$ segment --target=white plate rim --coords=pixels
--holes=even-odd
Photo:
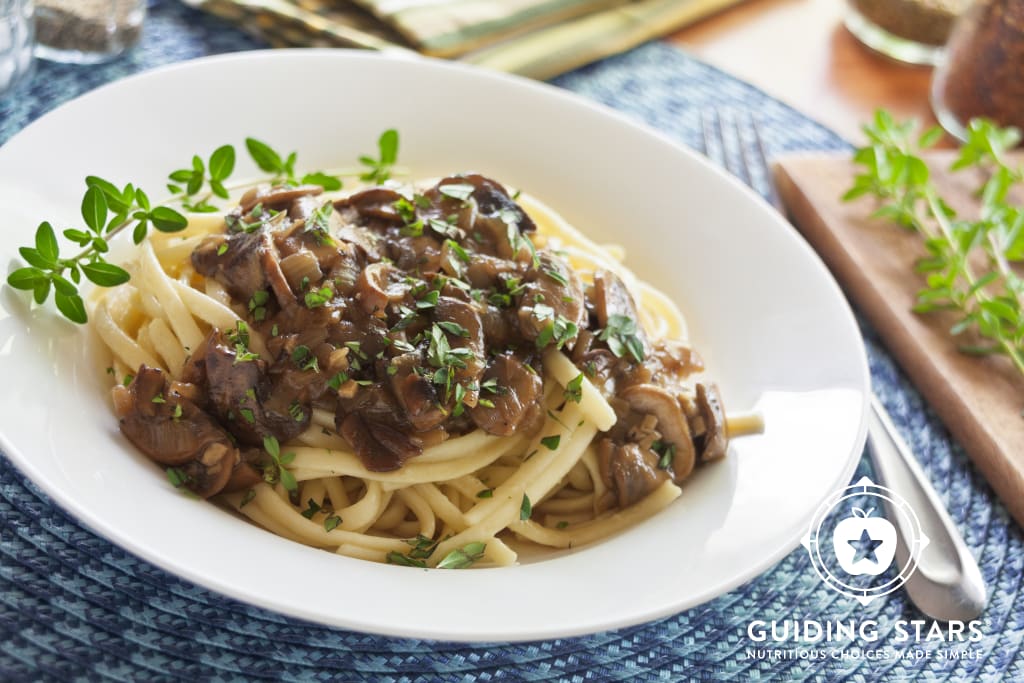
[[[392,636],[473,642],[502,640],[518,641],[577,636],[633,625],[667,616],[703,603],[752,580],[774,565],[799,546],[802,531],[797,530],[773,553],[763,556],[740,575],[692,595],[685,602],[667,603],[660,609],[648,609],[641,615],[628,613],[612,614],[605,619],[572,627],[539,625],[529,630],[504,631],[499,628],[485,633],[433,630],[392,623],[382,624],[343,615],[333,615],[327,618],[319,611],[276,600],[272,595],[258,598],[229,581],[196,572],[188,566],[137,543],[87,510],[66,507],[64,492],[0,431],[0,446],[9,459],[68,514],[102,537],[173,574],[241,601],[314,622]],[[180,70],[201,69],[211,64],[264,59],[316,59],[326,56],[332,58],[343,53],[354,59],[381,59],[358,51],[317,49],[260,50],[203,57],[154,68],[99,87],[64,104],[34,121],[10,139],[3,147],[16,143],[27,133],[43,126],[66,109],[106,97],[108,91]],[[584,106],[672,147],[675,153],[699,159],[695,153],[661,132],[642,124],[622,113],[556,87],[497,72],[487,72],[487,77],[500,80],[512,87],[525,88],[576,106]],[[850,479],[859,461],[867,431],[867,412],[870,390],[867,360],[862,341],[857,333],[863,382],[861,389],[861,414],[855,437],[841,477],[843,484]],[[816,253],[792,227],[785,223],[790,240],[821,270],[839,303],[847,324],[855,332],[858,328],[854,315],[840,289]],[[723,178],[737,192],[758,203],[767,211],[772,210],[763,199],[723,170],[700,159],[705,171]],[[429,63],[435,68],[479,75],[481,70],[469,65],[403,55],[397,59]],[[822,492],[822,500],[830,492]]]

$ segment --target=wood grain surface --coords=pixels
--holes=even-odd
[[[845,204],[838,199],[849,186],[855,170],[847,156],[819,155],[787,156],[776,161],[775,172],[779,192],[796,226],[827,263],[853,304],[868,318],[904,370],[964,448],[1018,522],[1024,526],[1024,379],[1004,356],[974,357],[959,352],[948,331],[958,318],[951,312],[917,314],[910,311],[923,284],[913,265],[924,253],[919,236],[892,224],[867,218],[875,205],[869,197]],[[952,204],[959,210],[972,206],[970,193],[977,179],[938,171],[948,167],[948,155],[933,158],[933,168],[942,196],[953,198]]]
[[[685,28],[672,35],[670,40],[696,56],[754,84],[773,96],[786,102],[854,142],[861,140],[860,125],[869,120],[875,108],[886,107],[898,118],[917,118],[930,125],[935,121],[928,102],[932,68],[902,64],[874,52],[863,45],[846,30],[842,23],[847,4],[845,0],[747,0],[735,6]]]

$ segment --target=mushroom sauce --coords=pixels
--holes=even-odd
[[[683,342],[650,339],[640,325],[636,303],[623,282],[609,270],[598,270],[586,284],[556,250],[546,248],[531,219],[500,184],[479,174],[448,176],[420,194],[379,186],[339,199],[326,199],[318,186],[261,186],[249,190],[225,219],[225,232],[207,237],[190,256],[196,272],[221,284],[244,320],[234,329],[213,329],[188,358],[180,382],[144,365],[128,386],[115,388],[115,404],[123,433],[149,457],[182,473],[184,485],[201,497],[246,489],[277,473],[263,444],[269,436],[283,443],[309,429],[314,408],[333,412],[336,429],[370,471],[395,470],[433,444],[477,429],[498,436],[536,433],[545,419],[543,352],[560,348],[615,409],[617,423],[595,439],[600,472],[609,492],[599,504],[604,509],[635,503],[668,479],[682,481],[697,463],[723,456],[727,446],[725,418],[716,386],[691,380],[703,368],[701,358]],[[256,353],[251,342],[256,333],[265,341],[266,354]]]

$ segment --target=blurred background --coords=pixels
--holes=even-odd
[[[859,126],[880,105],[900,116],[939,121],[955,134],[967,115],[986,114],[1005,124],[1020,124],[1024,109],[1024,0],[644,0],[167,0],[163,3],[151,0],[151,6],[181,3],[220,18],[272,46],[347,46],[389,51],[409,51],[462,61],[545,80],[652,40],[663,40],[684,48],[694,56],[755,85],[855,142]],[[145,38],[146,0],[0,0],[0,92],[10,91],[30,77],[32,54],[40,59],[87,65],[119,58]],[[943,49],[959,19],[960,50]]]

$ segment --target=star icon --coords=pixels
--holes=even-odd
[[[876,540],[871,537],[866,529],[863,529],[860,538],[847,541],[851,546],[855,548],[856,552],[853,562],[856,562],[862,559],[868,559],[872,562],[877,564],[878,560],[874,551],[885,541],[880,540]]]

